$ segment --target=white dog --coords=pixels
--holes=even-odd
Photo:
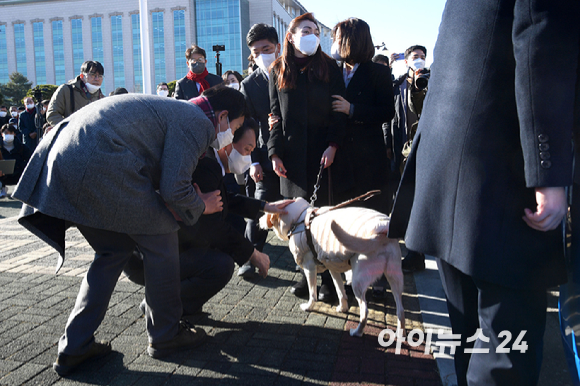
[[[309,287],[309,301],[300,307],[305,311],[312,310],[314,304],[317,300],[316,281],[316,273],[329,269],[334,282],[339,300],[338,312],[347,312],[348,302],[340,273],[353,269],[352,287],[360,308],[360,322],[357,328],[350,331],[351,336],[362,336],[367,320],[368,310],[365,296],[367,288],[384,273],[390,284],[396,304],[398,323],[398,333],[404,333],[404,309],[402,304],[403,278],[401,267],[401,252],[397,241],[386,237],[390,220],[388,216],[376,211],[364,208],[350,207],[332,210],[328,206],[318,209],[317,214],[309,224],[312,236],[312,244],[317,255],[317,259],[308,245],[305,224],[310,217],[311,208],[306,200],[300,198],[286,207],[287,214],[266,214],[259,220],[262,229],[273,229],[278,237],[283,240],[289,240],[289,247],[297,264],[303,268]]]

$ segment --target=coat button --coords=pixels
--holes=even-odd
[[[547,152],[540,152],[540,159],[542,160],[546,160],[550,159],[550,153],[546,151]]]
[[[542,168],[547,169],[551,167],[551,161],[547,160],[542,160],[540,164]]]
[[[538,137],[539,142],[541,143],[545,143],[549,140],[549,136],[545,134],[539,134]]]
[[[548,151],[549,149],[549,144],[545,143],[541,143],[540,145],[539,143],[539,149],[541,152]]]

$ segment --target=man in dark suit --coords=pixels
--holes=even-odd
[[[253,25],[247,35],[247,44],[251,51],[251,55],[258,68],[242,81],[240,91],[244,94],[248,108],[249,115],[259,123],[258,144],[252,155],[252,163],[249,174],[256,185],[254,197],[261,200],[272,201],[281,199],[279,178],[273,171],[271,162],[268,157],[267,143],[269,138],[269,131],[268,116],[270,112],[270,105],[268,84],[269,78],[269,67],[278,56],[281,48],[276,30],[274,27],[262,23]],[[263,249],[268,232],[260,229],[255,221],[249,220],[246,226],[246,236],[260,252]],[[238,275],[246,277],[253,275],[253,268],[248,264],[239,268]]]
[[[561,221],[567,210],[565,187],[572,183],[572,128],[577,64],[580,42],[579,3],[562,0],[483,0],[475,2],[449,0],[446,5],[435,50],[428,95],[397,197],[390,225],[390,237],[403,237],[410,248],[437,257],[453,331],[461,336],[461,345],[454,356],[458,385],[533,385],[537,383],[541,363],[547,301],[546,289],[565,281]]]
[[[216,75],[209,73],[206,66],[207,62],[207,58],[206,51],[200,47],[195,45],[193,45],[185,51],[185,55],[189,71],[185,77],[176,82],[174,98],[188,100],[199,96],[202,92],[215,85],[223,83],[223,79]]]

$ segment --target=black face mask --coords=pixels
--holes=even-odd
[[[190,70],[194,73],[197,74],[202,74],[205,68],[205,63],[198,62],[196,63],[190,63],[189,66]]]

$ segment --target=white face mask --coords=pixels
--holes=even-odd
[[[342,61],[344,60],[340,55],[340,48],[339,41],[335,41],[331,47],[331,57],[334,59],[338,61]]]
[[[227,156],[228,162],[228,167],[231,173],[238,174],[242,174],[250,168],[252,162],[251,155],[243,156],[233,147],[232,150]]]
[[[425,67],[425,60],[424,60],[420,58],[416,58],[418,59],[414,59],[410,64],[410,67],[416,71],[420,69],[426,68]]]
[[[168,95],[168,90],[164,90],[162,89],[157,91],[157,95],[163,97],[167,97]]]
[[[314,55],[317,51],[320,41],[318,37],[314,34],[310,34],[308,35],[302,36],[295,42],[295,46],[299,51],[305,55],[310,56]]]
[[[3,135],[4,139],[4,142],[9,143],[10,143],[14,141],[14,135],[12,134],[5,134]]]
[[[227,118],[228,125],[228,129],[227,130],[223,132],[219,131],[217,134],[216,139],[209,145],[213,148],[217,150],[221,149],[228,145],[232,143],[234,135],[233,134],[230,125],[229,118]]]
[[[12,111],[14,112],[11,112],[11,116],[15,118],[16,116],[17,118],[18,114],[16,111]]]
[[[267,74],[269,74],[269,68],[274,61],[276,60],[276,56],[275,53],[266,54],[262,53],[257,57],[254,60],[257,65],[261,69]]]
[[[6,117],[7,113],[6,111],[0,111],[0,117]]]
[[[89,93],[93,94],[97,92],[100,88],[100,86],[98,86],[91,84],[87,82],[85,84],[89,92]]]
[[[232,82],[227,85],[227,87],[232,88],[236,90],[239,90],[239,83]]]
[[[36,106],[33,104],[27,104],[26,107],[29,111],[30,110],[34,108]]]

